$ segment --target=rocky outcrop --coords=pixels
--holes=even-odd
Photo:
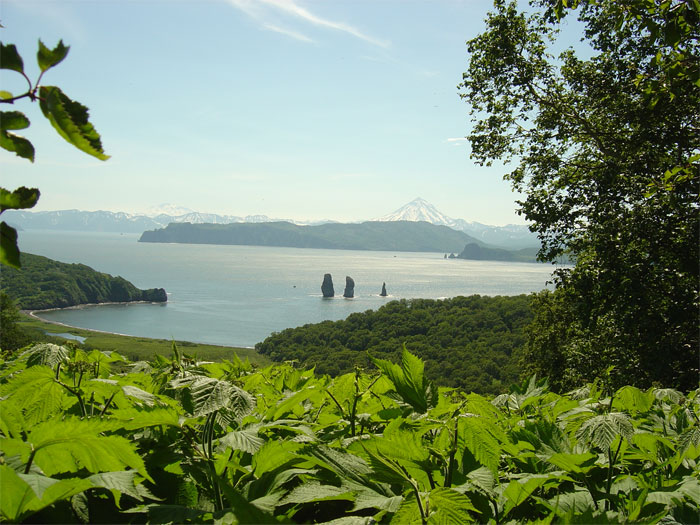
[[[331,274],[327,273],[324,277],[321,287],[321,292],[322,290],[323,297],[334,297],[334,288]]]
[[[343,295],[343,297],[348,298],[353,298],[354,296],[354,288],[355,284],[353,279],[351,277],[347,276],[346,277],[346,284],[345,289]]]
[[[167,295],[166,291],[162,288],[156,288],[144,290],[143,296],[142,300],[146,301],[157,302],[167,302]]]
[[[381,291],[380,296],[385,297],[387,296],[386,286],[385,281],[382,286],[382,290]]]

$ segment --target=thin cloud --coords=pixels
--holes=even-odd
[[[455,146],[459,146],[467,142],[469,140],[466,138],[462,137],[459,137],[455,138],[447,138],[445,142],[451,143]]]
[[[314,40],[310,38],[303,34],[290,30],[271,24],[266,23],[263,27],[268,30],[282,34],[303,42],[314,43]]]
[[[269,6],[282,13],[305,21],[314,25],[327,28],[346,33],[357,38],[376,46],[385,48],[389,46],[389,42],[377,39],[366,34],[354,27],[344,23],[334,21],[315,15],[307,9],[297,4],[292,0],[227,0],[231,5],[241,10],[250,16],[262,22],[264,28],[282,33],[293,38],[304,37],[304,35],[283,29],[274,24],[269,23],[265,20],[267,13],[262,12],[261,6]]]

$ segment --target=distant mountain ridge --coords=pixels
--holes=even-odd
[[[301,221],[273,218],[263,215],[238,216],[196,212],[187,208],[166,204],[149,209],[148,214],[133,214],[122,212],[69,210],[34,212],[17,210],[7,210],[4,215],[7,222],[19,229],[43,229],[123,233],[137,233],[164,228],[171,223],[216,224],[287,222],[298,225],[317,225],[335,223],[333,220]],[[491,226],[476,222],[471,222],[461,219],[454,219],[443,214],[423,198],[417,198],[391,213],[375,219],[369,222],[424,221],[434,225],[445,226],[467,234],[477,240],[495,247],[515,250],[540,246],[537,237],[524,225]]]

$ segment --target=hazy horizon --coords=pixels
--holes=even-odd
[[[38,187],[43,195],[33,211],[73,209],[140,212],[165,201],[204,213],[245,216],[258,214],[295,220],[333,220],[351,222],[384,215],[421,196],[449,217],[495,225],[526,223],[515,213],[517,196],[503,177],[506,167],[477,167],[469,158],[469,146],[464,138],[469,132],[468,106],[459,98],[457,86],[467,65],[466,41],[483,30],[483,19],[492,2],[479,0],[431,2],[373,2],[298,0],[212,0],[204,2],[165,0],[135,2],[101,1],[3,0],[0,14],[2,42],[16,44],[30,79],[39,76],[35,60],[38,39],[53,48],[61,38],[71,49],[65,60],[45,75],[41,84],[60,86],[68,96],[86,105],[110,159],[103,163],[82,153],[60,139],[36,105],[20,99],[11,109],[27,114],[32,126],[20,132],[37,147],[34,165],[7,152],[0,157],[3,185],[11,189],[21,186]],[[17,95],[27,88],[24,78],[12,71],[0,71],[1,88]]]

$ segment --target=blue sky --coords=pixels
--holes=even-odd
[[[16,44],[31,78],[38,76],[35,58],[38,38],[51,48],[61,39],[71,47],[67,59],[45,75],[43,84],[60,86],[67,95],[87,106],[110,159],[103,163],[78,151],[58,137],[35,105],[22,100],[12,108],[25,112],[33,124],[21,133],[33,142],[37,152],[35,164],[0,151],[1,186],[12,189],[21,185],[40,187],[42,196],[36,210],[78,209],[141,212],[165,202],[200,211],[235,215],[262,214],[277,218],[363,220],[385,215],[420,195],[448,216],[492,224],[524,223],[514,212],[516,196],[502,177],[504,167],[481,168],[470,161],[468,145],[463,139],[470,127],[467,104],[459,98],[457,87],[467,63],[466,40],[478,35],[491,2],[476,0],[324,0],[0,0],[1,41]],[[26,85],[20,76],[3,70],[0,77],[1,88],[17,94]]]

